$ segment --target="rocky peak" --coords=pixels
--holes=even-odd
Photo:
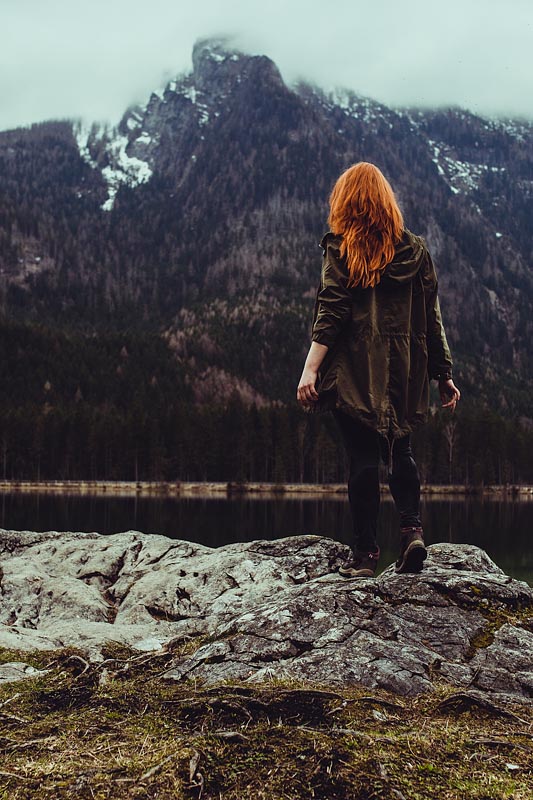
[[[261,77],[272,80],[277,84],[283,84],[280,72],[272,60],[265,56],[254,56],[245,54],[235,48],[229,46],[228,40],[208,38],[199,40],[194,44],[192,57],[193,67],[192,75],[196,90],[210,94],[221,88],[221,84],[237,84],[242,82],[243,78],[254,79]]]
[[[175,77],[162,88],[152,92],[146,104],[133,106],[127,110],[116,129],[107,129],[97,137],[84,128],[76,133],[82,158],[93,167],[99,168],[108,186],[108,196],[102,206],[103,210],[112,210],[119,187],[124,184],[133,188],[149,181],[161,158],[166,159],[160,148],[162,138],[172,142],[184,162],[196,159],[195,149],[204,138],[204,129],[227,109],[229,100],[242,85],[254,94],[268,94],[268,86],[275,90],[284,84],[276,65],[267,57],[247,55],[229,46],[226,39],[199,39],[194,46],[192,55],[193,67],[192,73]]]
[[[219,38],[208,37],[199,39],[194,43],[192,54],[193,71],[198,76],[204,69],[210,65],[223,63],[229,59],[236,61],[246,56],[236,48],[231,48],[228,39],[223,37]]]

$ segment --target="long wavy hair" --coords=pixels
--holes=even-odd
[[[403,218],[391,186],[378,167],[368,162],[358,162],[341,174],[334,186],[330,196],[330,209],[328,222],[333,233],[342,235],[342,242],[340,247],[341,257],[345,256],[350,277],[349,282],[351,286],[371,287],[377,284],[386,265],[392,260],[395,250],[395,244],[401,239],[404,226]]]

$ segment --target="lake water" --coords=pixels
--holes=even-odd
[[[346,496],[297,496],[278,498],[245,495],[233,498],[182,498],[114,497],[20,493],[0,493],[0,527],[17,530],[97,531],[106,534],[132,529],[201,543],[210,547],[217,547],[232,542],[277,538],[302,534],[324,535],[350,544],[351,522]],[[482,547],[507,574],[533,585],[533,501],[454,497],[422,499],[422,519],[428,544],[442,542],[469,543]],[[398,520],[392,501],[386,496],[382,500],[379,528],[379,542],[382,552],[379,569],[383,569],[397,558]]]

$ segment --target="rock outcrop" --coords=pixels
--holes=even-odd
[[[258,680],[279,676],[340,685],[359,684],[387,689],[408,696],[431,691],[436,682],[447,682],[503,701],[533,703],[533,588],[506,575],[481,549],[471,545],[430,544],[423,571],[417,575],[396,575],[391,564],[375,579],[343,579],[335,570],[349,552],[348,547],[324,536],[299,536],[232,544],[215,549],[189,542],[133,531],[106,536],[96,533],[1,531],[0,536],[0,647],[27,650],[76,646],[92,661],[102,660],[101,645],[112,640],[143,650],[171,649],[178,641],[204,635],[196,652],[176,659],[164,675],[167,680],[199,679],[211,684],[225,679]],[[36,673],[19,662],[0,668],[0,680],[14,680]]]

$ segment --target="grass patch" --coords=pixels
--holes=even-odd
[[[527,800],[533,796],[533,724],[525,707],[499,709],[489,703],[482,705],[449,687],[441,684],[433,694],[407,700],[382,691],[353,688],[340,690],[317,684],[272,680],[260,683],[226,682],[210,688],[194,680],[176,683],[160,679],[176,655],[196,649],[203,639],[176,645],[173,652],[143,653],[113,644],[104,649],[105,662],[88,665],[80,651],[69,648],[51,653],[0,650],[0,662],[18,660],[51,670],[46,675],[0,686],[0,800],[59,798],[137,798],[219,800],[291,800],[312,798],[331,800]]]
[[[493,642],[497,631],[505,624],[510,624],[524,629],[533,632],[533,610],[531,605],[513,607],[500,602],[491,602],[483,598],[476,606],[477,610],[484,616],[487,622],[486,627],[471,640],[467,658],[473,658],[477,651],[490,646]]]

